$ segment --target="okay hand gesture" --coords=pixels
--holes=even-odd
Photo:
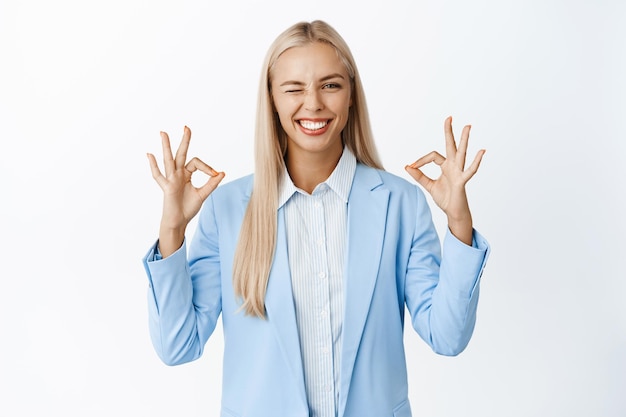
[[[485,150],[480,150],[469,167],[465,170],[466,154],[471,126],[467,125],[463,128],[458,146],[455,141],[452,129],[452,117],[448,117],[444,123],[444,130],[446,146],[446,158],[436,151],[430,152],[405,168],[410,175],[425,189],[429,192],[437,205],[444,211],[448,218],[448,225],[452,233],[463,242],[471,245],[472,235],[472,220],[465,190],[465,185],[473,176],[477,172]],[[432,162],[441,167],[441,175],[436,179],[432,179],[423,173],[420,168]]]
[[[222,172],[218,172],[196,157],[186,161],[191,135],[190,129],[185,126],[182,140],[174,157],[172,153],[169,138],[166,132],[161,132],[165,176],[158,167],[155,156],[147,153],[153,177],[163,191],[164,198],[163,203],[163,210],[159,238],[159,247],[164,258],[175,251],[182,245],[186,227],[191,220],[199,211],[204,201],[217,186],[226,175]],[[192,174],[198,170],[206,174],[210,177],[205,184],[200,187],[195,187],[191,181]]]

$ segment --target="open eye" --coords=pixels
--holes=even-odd
[[[341,85],[337,83],[325,83],[322,88],[325,89],[336,89],[341,88]]]

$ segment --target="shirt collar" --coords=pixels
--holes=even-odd
[[[323,182],[341,198],[344,203],[347,203],[351,187],[354,177],[357,163],[354,155],[348,148],[344,147],[342,155],[331,175]],[[280,187],[279,192],[278,208],[282,207],[291,197],[295,193],[300,191],[293,183],[288,173],[286,168],[285,168]]]

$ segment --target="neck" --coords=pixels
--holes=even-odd
[[[332,173],[340,159],[343,151],[343,146],[336,151],[327,153],[313,154],[312,153],[300,154],[296,152],[287,152],[286,165],[291,179],[295,186],[311,194],[317,185],[325,181]]]

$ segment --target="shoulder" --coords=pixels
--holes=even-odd
[[[210,196],[217,201],[227,200],[233,198],[237,198],[239,199],[248,197],[251,193],[253,185],[253,174],[248,175],[220,185]]]
[[[207,234],[211,231],[228,231],[225,235],[229,234],[233,236],[238,236],[238,227],[244,215],[249,199],[253,183],[253,175],[248,175],[220,185],[212,192],[204,203],[201,211],[199,215],[199,226],[201,230],[205,230]]]
[[[364,179],[364,181],[372,186],[379,187],[389,190],[392,193],[407,193],[414,194],[423,192],[417,184],[399,176],[383,170],[374,168],[360,164],[358,164],[355,178]]]
[[[210,195],[204,205],[204,211],[209,210],[218,213],[222,216],[226,213],[234,214],[239,212],[246,207],[252,190],[253,182],[253,175],[249,175],[234,180],[224,184],[220,184]]]
[[[359,194],[365,192],[365,194],[382,192],[388,195],[388,203],[391,210],[400,210],[396,213],[414,213],[419,210],[430,211],[428,200],[423,190],[418,184],[386,171],[358,164],[353,187],[360,189],[360,191],[354,190]]]
[[[379,172],[382,180],[385,185],[391,189],[402,190],[414,190],[419,188],[416,184],[411,182],[406,179],[394,174],[381,170],[377,172]]]

